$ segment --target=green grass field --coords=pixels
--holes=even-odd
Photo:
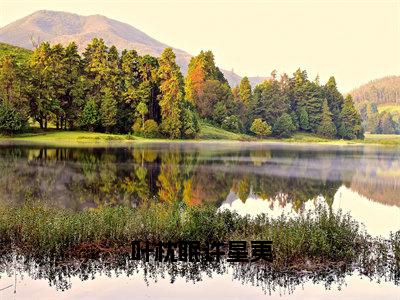
[[[261,139],[257,139],[249,135],[233,133],[213,126],[208,124],[202,124],[200,132],[195,140],[174,140],[159,138],[144,138],[139,136],[101,133],[81,131],[59,131],[52,129],[42,131],[37,129],[30,133],[19,134],[11,137],[5,136],[0,136],[0,142],[5,143],[12,142],[35,143],[64,147],[85,146],[92,147],[115,146],[115,147],[128,145],[133,143],[158,142],[213,141],[252,141],[266,143],[313,143],[318,144],[341,145],[373,144],[389,146],[396,146],[400,147],[400,135],[374,134],[365,134],[365,140],[333,140],[324,138],[308,133],[296,133],[291,138],[281,139],[273,138]]]
[[[378,111],[380,112],[384,112],[384,111],[392,113],[400,113],[400,105],[392,104],[383,104],[378,106]]]

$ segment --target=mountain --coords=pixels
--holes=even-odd
[[[350,93],[356,103],[367,102],[375,102],[378,106],[390,104],[393,105],[400,106],[400,76],[389,76],[374,80],[373,80],[368,83],[361,86],[351,91]]]
[[[151,37],[145,33],[128,24],[124,23],[99,15],[83,16],[71,13],[45,10],[41,10],[0,28],[0,41],[25,48],[32,49],[37,42],[47,41],[52,44],[57,43],[66,44],[73,41],[77,43],[79,50],[82,52],[87,44],[95,37],[100,37],[104,39],[107,45],[115,45],[119,50],[126,49],[135,49],[141,55],[148,54],[155,56],[159,56],[165,48],[169,46]],[[192,56],[188,53],[177,48],[173,48],[177,58],[177,62],[181,68],[182,72],[186,74],[189,61]],[[222,70],[231,87],[236,85],[242,80],[240,76],[231,71]],[[255,77],[250,80],[257,85],[262,79],[262,77]]]

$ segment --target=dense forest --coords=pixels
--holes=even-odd
[[[355,103],[369,102],[373,102],[378,105],[385,104],[395,104],[400,105],[400,76],[389,76],[382,78],[370,81],[370,82],[359,87],[350,92],[354,99]]]
[[[124,50],[120,53],[115,46],[107,47],[103,40],[95,37],[80,56],[75,42],[64,47],[60,44],[40,43],[27,59],[7,53],[0,56],[0,132],[8,134],[28,130],[28,124],[34,122],[42,129],[48,128],[50,123],[58,129],[69,130],[79,129],[92,131],[128,133],[150,137],[163,136],[171,138],[195,138],[200,128],[200,119],[230,131],[248,133],[261,137],[272,135],[276,137],[288,137],[297,131],[311,132],[325,137],[350,139],[363,138],[361,119],[350,95],[345,98],[338,91],[333,76],[322,86],[318,78],[309,81],[306,71],[299,69],[290,77],[285,73],[278,78],[274,70],[271,78],[256,86],[253,90],[247,77],[243,78],[238,86],[231,88],[220,69],[216,65],[211,51],[204,51],[190,60],[186,77],[181,72],[172,49],[167,47],[159,58],[147,55],[141,56],[134,50]]]
[[[350,92],[353,97],[357,107],[361,115],[363,127],[365,131],[373,133],[392,134],[400,134],[400,76],[390,76],[374,80]]]

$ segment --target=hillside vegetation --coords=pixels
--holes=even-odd
[[[382,78],[373,80],[368,83],[361,86],[357,88],[350,92],[353,98],[356,103],[368,102],[377,104],[379,106],[385,104],[400,105],[400,76],[390,76]]]
[[[28,132],[33,120],[42,129],[49,128],[92,131],[108,133],[131,134],[152,138],[189,139],[206,137],[232,139],[225,131],[237,133],[234,139],[248,139],[243,134],[248,134],[262,138],[273,136],[277,138],[288,138],[297,132],[306,132],[327,138],[362,139],[363,135],[360,116],[350,95],[345,98],[338,90],[333,76],[324,84],[309,80],[306,70],[297,69],[292,76],[283,73],[279,79],[274,71],[268,80],[252,88],[249,78],[244,77],[238,86],[231,88],[220,69],[216,66],[212,51],[202,51],[190,60],[185,78],[177,63],[177,58],[172,48],[166,48],[158,58],[147,55],[141,56],[134,50],[124,50],[120,54],[116,46],[108,47],[103,39],[94,38],[87,46],[83,54],[79,53],[77,44],[73,42],[64,47],[60,44],[51,45],[46,42],[39,44],[33,52],[29,63],[18,63],[17,56],[6,54],[0,62],[0,132],[6,134]],[[213,130],[200,133],[200,122],[206,122],[224,130]],[[7,48],[7,52],[20,52],[19,48]]]
[[[0,42],[0,61],[1,61],[7,56],[12,56],[15,60],[18,63],[22,63],[27,61],[31,55],[33,53],[30,50]]]

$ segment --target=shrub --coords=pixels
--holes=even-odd
[[[0,105],[0,132],[2,133],[9,134],[21,131],[22,130],[27,127],[27,119],[11,104],[7,102],[2,102]]]
[[[255,118],[251,126],[250,131],[254,133],[254,134],[258,136],[263,137],[270,135],[272,131],[272,129],[270,125],[268,125],[268,123],[264,121],[260,118]]]
[[[140,119],[138,117],[138,120],[137,118],[132,126],[132,130],[135,134],[139,134],[142,133],[142,123]]]
[[[232,116],[226,117],[222,123],[222,128],[226,130],[234,132],[239,133],[242,131],[243,127],[242,123],[237,115],[232,115]]]
[[[157,122],[152,119],[149,119],[144,122],[144,123],[142,131],[145,137],[157,137],[159,133],[158,129],[158,125]]]

